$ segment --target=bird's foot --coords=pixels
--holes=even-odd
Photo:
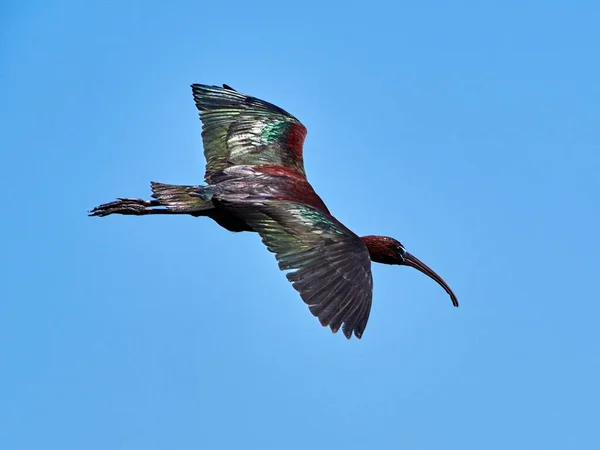
[[[157,206],[161,206],[160,203],[154,200],[150,201],[141,199],[131,198],[119,198],[118,200],[98,206],[89,211],[89,216],[106,216],[111,214],[134,215],[144,215],[158,210],[152,208]]]

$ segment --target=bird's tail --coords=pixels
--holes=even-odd
[[[174,212],[178,212],[196,215],[206,215],[208,211],[214,209],[212,201],[212,192],[210,186],[186,186],[165,184],[151,181],[152,197],[158,201],[161,205]]]

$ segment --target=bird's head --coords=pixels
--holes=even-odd
[[[418,270],[434,280],[450,295],[453,305],[458,307],[458,301],[455,295],[451,289],[443,279],[439,275],[413,255],[406,251],[405,247],[397,240],[393,238],[384,236],[365,236],[361,238],[367,247],[372,261],[385,264],[410,266]]]

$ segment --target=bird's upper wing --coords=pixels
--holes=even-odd
[[[307,129],[293,116],[277,106],[253,97],[242,94],[225,85],[223,87],[194,84],[192,86],[195,103],[200,112],[200,117],[203,123],[202,133],[205,157],[207,162],[205,180],[210,184],[212,175],[232,165],[272,165],[288,167],[305,176],[303,163],[302,148]]]
[[[353,332],[357,338],[361,337],[368,321],[372,298],[372,284],[371,263],[367,248],[360,238],[331,216],[306,204],[284,201],[272,201],[263,203],[254,203],[251,207],[238,212],[251,227],[261,235],[263,241],[271,252],[275,253],[280,269],[295,271],[287,274],[288,279],[323,326],[329,326],[335,334],[342,325],[344,335],[349,339]]]

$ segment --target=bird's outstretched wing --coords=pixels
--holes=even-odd
[[[261,235],[263,241],[271,252],[275,253],[281,270],[294,270],[286,276],[323,326],[329,326],[335,334],[342,325],[343,334],[349,339],[353,332],[356,337],[361,338],[368,320],[372,298],[372,284],[371,263],[367,248],[360,238],[331,216],[310,206],[300,203],[281,201],[273,201],[265,203],[254,203],[251,207],[238,212],[251,227]]]
[[[225,85],[223,87],[192,84],[194,99],[203,123],[202,135],[205,155],[207,163],[205,177],[206,182],[211,183],[212,175],[232,165],[270,165],[283,166],[297,171],[301,176],[305,176],[302,152],[303,144],[307,130],[296,118],[279,107],[259,99],[242,94]]]

